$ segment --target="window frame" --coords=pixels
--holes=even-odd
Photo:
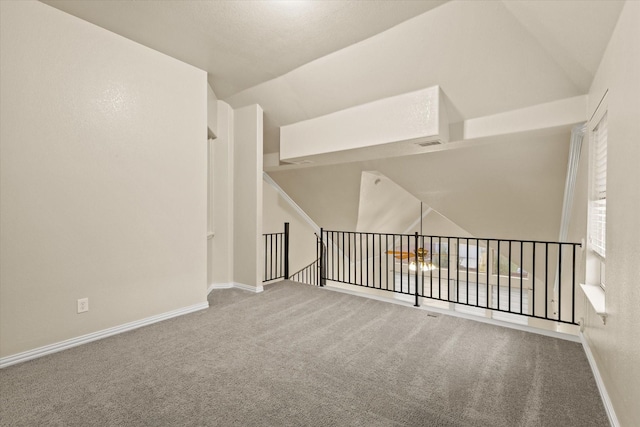
[[[587,282],[599,286],[604,290],[606,286],[605,272],[606,262],[606,186],[608,139],[608,114],[607,91],[589,121],[588,127],[589,133],[588,207],[587,226]],[[599,151],[603,148],[598,144],[602,125],[607,129],[604,150],[604,179],[598,179],[598,169],[603,167],[597,164]],[[594,244],[595,222],[602,222],[602,236]],[[604,217],[601,221],[594,219],[597,213]]]

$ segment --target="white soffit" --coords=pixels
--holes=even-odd
[[[543,138],[563,132],[569,132],[574,125],[587,120],[587,94],[493,115],[468,120],[456,125],[462,129],[459,140],[454,138],[446,144],[430,144],[423,146],[418,143],[422,140],[428,141],[434,138],[408,139],[368,146],[356,145],[361,140],[350,141],[340,149],[332,146],[330,142],[323,140],[323,126],[330,126],[330,132],[345,130],[345,136],[354,137],[354,133],[360,130],[360,126],[349,123],[332,122],[331,118],[338,116],[340,112],[288,126],[282,128],[281,153],[289,154],[294,153],[299,157],[280,157],[287,165],[277,166],[273,162],[265,166],[265,170],[272,170],[314,166],[321,164],[344,163],[405,156],[509,141],[517,142],[524,139]],[[369,133],[370,129],[363,125],[364,131],[358,138],[376,138]],[[377,126],[384,122],[376,123],[373,117],[361,121],[360,124],[369,123],[368,119]],[[400,131],[395,135],[403,135]]]
[[[589,1],[569,2],[576,11],[575,17],[561,22],[550,17],[549,41],[542,43],[540,30],[534,34],[508,8],[501,1],[453,1],[427,12],[375,36],[316,60],[275,79],[225,99],[233,108],[258,102],[272,120],[265,128],[265,152],[279,151],[277,132],[272,132],[269,126],[283,126],[375,100],[439,84],[446,95],[449,120],[453,122],[495,114],[584,94],[588,91],[578,82],[584,80],[582,71],[571,74],[571,69],[558,62],[554,41],[560,34],[571,33],[582,34],[584,24],[602,18],[598,29],[589,35],[586,47],[569,36],[563,42],[563,55],[574,59],[579,51],[587,50],[589,58],[602,57],[601,46],[607,43],[619,13],[619,5],[607,2]],[[546,6],[553,2],[536,2],[536,10],[543,10],[542,18],[549,15],[556,9]]]
[[[387,97],[440,84],[447,97],[448,116],[451,122],[491,115],[586,93],[625,2],[616,0],[492,1],[487,0],[467,1],[215,1],[41,0],[45,3],[207,71],[211,85],[217,96],[235,108],[259,103],[265,112],[264,153],[279,151],[279,127]]]
[[[361,149],[366,149],[383,145],[387,146],[410,141],[421,146],[448,142],[449,134],[449,124],[446,118],[446,110],[443,106],[443,97],[439,86],[429,88],[383,99],[346,109],[323,116],[282,127],[280,134],[281,141],[280,160],[293,163],[308,160],[316,155]]]
[[[512,134],[573,125],[587,121],[587,115],[588,95],[583,95],[574,97],[506,112],[489,116],[472,119],[464,121],[463,126],[464,139],[468,140],[508,134]]]

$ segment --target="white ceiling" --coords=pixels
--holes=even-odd
[[[495,139],[490,143],[470,144],[466,147],[408,156],[339,164],[321,165],[304,169],[282,169],[268,173],[298,205],[318,223],[327,229],[342,230],[354,230],[359,227],[375,231],[393,226],[394,222],[384,224],[376,222],[370,216],[367,224],[359,223],[364,215],[359,209],[371,210],[367,215],[381,215],[373,203],[385,204],[389,212],[397,212],[397,207],[408,209],[417,219],[418,205],[406,201],[398,203],[398,191],[364,195],[372,201],[365,206],[361,205],[362,171],[376,171],[381,174],[450,221],[444,228],[442,224],[435,229],[425,227],[425,232],[444,236],[445,230],[460,227],[450,235],[462,236],[466,233],[477,237],[513,238],[555,241],[558,237],[569,148],[570,134],[565,128],[544,134],[527,134],[516,139],[507,136]]]
[[[370,1],[250,0],[212,0],[208,1],[178,0],[133,1],[127,0],[41,0],[46,3],[123,36],[205,70],[209,73],[212,87],[219,98],[223,99],[240,91],[279,76],[310,61],[367,38],[439,5],[448,0],[416,1]]]
[[[234,108],[258,102],[265,110],[265,153],[279,151],[279,127],[385,97],[439,84],[447,99],[448,117],[451,122],[494,114],[575,96],[587,93],[592,80],[621,10],[621,3],[592,1],[521,2],[510,1],[452,1],[361,42],[313,61],[282,76],[241,92],[226,99]],[[547,31],[536,23],[540,19],[553,29]],[[529,8],[537,13],[528,14]]]
[[[456,121],[493,114],[587,93],[624,2],[613,0],[389,1],[103,1],[43,0],[44,2],[205,70],[216,95],[236,108],[257,102],[265,111],[265,153],[279,152],[279,127],[373,100],[439,84],[447,97],[449,120]]]

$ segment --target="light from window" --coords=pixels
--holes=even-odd
[[[590,242],[592,250],[605,259],[606,249],[606,186],[607,164],[607,115],[606,112],[602,118],[594,129],[592,134],[594,139],[592,179],[592,191],[590,215]]]

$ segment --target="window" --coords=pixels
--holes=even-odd
[[[591,164],[590,172],[589,227],[589,248],[592,253],[591,266],[592,273],[589,281],[594,284],[598,284],[604,288],[605,284],[606,235],[606,193],[607,171],[607,152],[608,132],[606,104],[602,101],[591,122],[590,149]]]
[[[593,131],[593,146],[592,169],[592,191],[590,217],[590,242],[592,250],[594,251],[604,259],[606,251],[606,194],[607,154],[607,116],[606,112]]]
[[[600,316],[604,325],[607,315],[606,311],[605,282],[606,232],[606,193],[607,171],[608,122],[607,103],[607,94],[606,92],[589,122],[589,193],[588,216],[588,241],[586,255],[586,284],[580,284],[586,298],[594,309],[596,314]]]

